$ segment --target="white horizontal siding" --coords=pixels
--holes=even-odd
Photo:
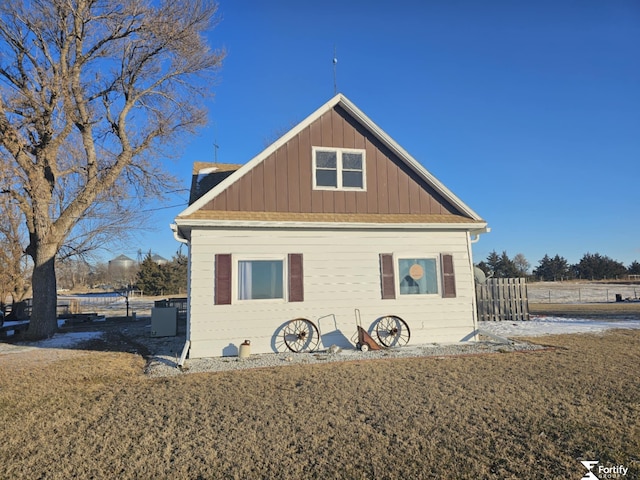
[[[367,329],[380,316],[392,314],[404,318],[411,330],[411,343],[444,342],[460,341],[474,330],[474,286],[466,232],[372,231],[321,230],[309,231],[274,229],[258,229],[253,231],[221,230],[194,230],[191,238],[190,315],[191,357],[233,355],[244,339],[251,340],[253,353],[278,351],[282,347],[278,331],[289,320],[301,317],[310,319],[320,327],[322,335],[335,330],[341,332],[343,340],[351,338],[356,331],[355,309],[360,309],[363,326]],[[304,302],[245,302],[228,305],[214,305],[215,254],[230,253],[237,256],[303,254],[304,282]],[[381,300],[379,253],[438,257],[443,252],[454,256],[457,297],[445,299],[440,294],[432,296],[399,296],[394,300]],[[341,339],[335,336],[328,340]]]

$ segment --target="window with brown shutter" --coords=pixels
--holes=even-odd
[[[396,299],[395,288],[395,283],[393,259],[393,254],[379,254],[380,262],[382,299]]]
[[[289,283],[289,302],[300,302],[304,301],[303,254],[289,254],[288,257]]]
[[[214,303],[217,305],[222,305],[231,304],[231,254],[215,254],[215,270],[214,293]]]
[[[450,254],[442,254],[441,258],[443,279],[443,298],[455,298],[456,296],[455,274],[454,273],[453,256]]]

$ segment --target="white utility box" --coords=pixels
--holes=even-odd
[[[177,336],[177,307],[153,307],[151,317],[151,337],[158,337]]]

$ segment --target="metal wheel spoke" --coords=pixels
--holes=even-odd
[[[310,352],[315,350],[319,342],[319,335],[318,330],[314,323],[309,320],[300,318],[302,319],[291,320],[283,329],[283,338],[286,345],[292,352]]]
[[[385,316],[378,319],[375,325],[375,330],[381,344],[386,347],[397,346],[402,346],[408,343],[410,336],[410,331],[408,325],[401,318],[394,316]]]

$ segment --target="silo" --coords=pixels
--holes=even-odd
[[[130,285],[133,279],[133,275],[135,275],[135,270],[136,262],[132,259],[122,254],[109,261],[108,266],[109,275],[114,288],[121,288]]]
[[[151,257],[152,261],[159,265],[163,265],[168,263],[168,260],[165,258],[157,254],[153,254]]]
[[[128,269],[134,266],[135,262],[134,260],[130,258],[123,254],[121,254],[108,262],[109,270],[113,268],[122,269]]]

